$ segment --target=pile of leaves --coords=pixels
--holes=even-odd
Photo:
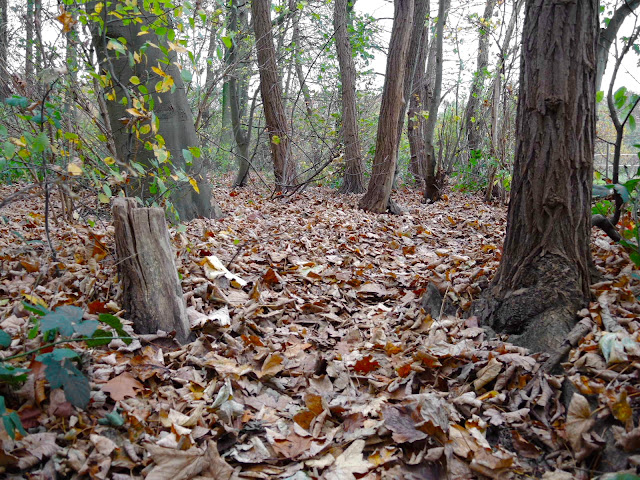
[[[601,470],[631,472],[640,464],[639,389],[640,278],[624,250],[594,231],[593,257],[603,280],[593,286],[594,302],[579,315],[586,335],[569,354],[561,375],[543,372],[544,354],[533,355],[501,338],[488,338],[470,311],[473,302],[488,285],[500,259],[505,223],[504,207],[487,205],[472,197],[454,194],[433,205],[421,205],[419,192],[401,191],[397,198],[409,211],[403,216],[372,215],[357,209],[357,198],[318,188],[273,201],[264,192],[217,189],[216,195],[227,215],[223,220],[197,220],[170,230],[195,341],[179,347],[167,332],[137,336],[121,307],[113,234],[108,215],[87,199],[75,222],[55,221],[50,228],[57,261],[50,260],[41,197],[19,200],[1,212],[0,330],[5,331],[3,377],[23,380],[2,385],[0,468],[6,478],[317,479],[543,478],[553,480],[593,477]],[[12,191],[2,187],[1,199]]]

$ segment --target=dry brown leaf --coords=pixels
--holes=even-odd
[[[118,401],[124,400],[127,397],[135,397],[139,391],[144,390],[144,385],[141,383],[128,372],[124,372],[105,383],[100,386],[102,390],[110,395],[113,400]]]
[[[590,431],[596,421],[591,416],[591,409],[586,398],[576,392],[572,398],[569,406],[565,428],[567,438],[575,452],[579,451],[583,443],[582,435]]]

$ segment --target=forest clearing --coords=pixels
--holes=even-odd
[[[640,480],[640,137],[636,130],[640,86],[635,74],[640,53],[640,0],[250,0],[0,0],[0,477],[9,479],[224,480],[249,479],[320,480],[449,479]]]

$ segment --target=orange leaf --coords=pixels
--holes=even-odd
[[[299,425],[306,430],[308,430],[313,420],[317,415],[308,410],[304,410],[294,415],[293,420]]]
[[[354,366],[354,370],[359,373],[366,374],[371,372],[375,370],[381,366],[377,361],[372,361],[372,356],[367,356],[362,359],[356,362]]]
[[[91,314],[108,313],[108,309],[106,308],[106,304],[105,302],[97,301],[93,301],[95,302],[90,302],[88,305],[89,313]]]
[[[411,371],[411,366],[409,363],[398,368],[397,371],[398,375],[403,378],[408,376]]]
[[[316,415],[320,415],[324,411],[324,407],[322,401],[322,397],[318,395],[311,394],[307,394],[305,398],[305,404],[310,411]]]

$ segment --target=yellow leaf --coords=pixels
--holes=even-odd
[[[277,135],[273,135],[271,140],[273,144],[278,145],[281,143],[281,140],[279,136]]]
[[[9,140],[14,144],[17,146],[24,147],[26,147],[26,142],[24,138],[25,137],[21,137],[20,139],[14,137],[10,137]]]
[[[167,76],[166,73],[159,68],[154,66],[152,66],[152,70],[157,74],[163,77],[165,77]]]
[[[195,191],[199,194],[200,193],[199,190],[197,182],[194,178],[189,177],[189,182],[192,186]]]
[[[134,108],[133,108],[126,109],[126,113],[127,112],[133,116],[136,117],[142,117],[145,115],[138,110]]]
[[[177,52],[182,53],[186,53],[187,51],[188,50],[184,47],[180,45],[175,44],[171,42],[168,42],[170,48],[168,49],[173,50],[174,50]]]
[[[141,84],[140,83],[140,78],[134,75],[135,76],[130,77],[129,82],[135,85]]]
[[[42,298],[35,294],[29,294],[23,293],[23,297],[29,302],[34,305],[42,306],[43,307],[48,309],[48,305],[47,304]]]
[[[81,167],[78,165],[74,163],[69,163],[67,167],[67,171],[73,176],[75,176],[82,175],[83,171]]]
[[[102,10],[104,6],[105,5],[101,2],[100,2],[96,4],[95,8],[95,12],[99,14]]]
[[[141,60],[141,56],[136,52],[134,52],[134,55],[133,55],[135,63],[140,63]]]
[[[103,161],[108,165],[112,165],[116,163],[115,159],[109,156],[110,157],[105,157]]]
[[[108,204],[110,201],[109,197],[107,197],[107,195],[103,193],[99,193],[98,196],[100,203]]]

